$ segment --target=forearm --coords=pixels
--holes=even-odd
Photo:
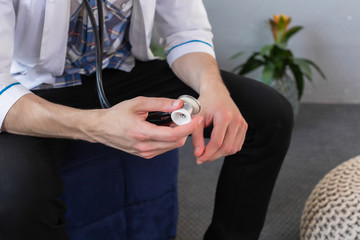
[[[181,80],[192,88],[200,94],[205,93],[209,91],[218,91],[222,90],[228,92],[221,78],[218,66],[216,61],[211,55],[204,53],[190,53],[183,56],[176,60],[171,67],[174,72]]]
[[[67,107],[49,102],[33,94],[27,94],[22,97],[13,105],[5,118],[1,130],[11,133],[34,136],[56,138],[79,139],[88,141],[101,143],[132,154],[146,158],[151,158],[167,151],[181,146],[185,143],[187,136],[191,134],[198,126],[203,121],[201,117],[194,118],[191,122],[185,125],[174,128],[161,126],[157,126],[146,121],[147,113],[153,111],[173,112],[182,106],[180,101],[174,101],[173,99],[159,98],[151,98],[139,97],[122,102],[108,109],[83,110]]]
[[[44,137],[64,138],[90,140],[85,133],[85,130],[91,122],[97,120],[92,116],[96,114],[95,111],[76,109],[60,105],[49,102],[33,94],[27,94],[19,99],[12,107],[6,116],[2,126],[1,130],[6,132],[25,135]]]

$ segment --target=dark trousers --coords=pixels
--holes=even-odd
[[[204,240],[250,240],[257,239],[263,226],[268,205],[277,176],[289,145],[293,123],[293,113],[290,104],[277,92],[261,83],[226,72],[222,72],[222,77],[230,92],[232,97],[249,125],[243,149],[236,154],[225,158],[217,186],[214,211],[212,221],[204,236]],[[33,239],[42,240],[62,240],[67,239],[65,222],[62,216],[66,210],[66,206],[58,199],[64,188],[60,173],[61,163],[67,148],[74,140],[39,138],[0,133],[0,239],[13,240]],[[106,94],[111,104],[115,104],[124,100],[140,96],[176,98],[182,94],[198,95],[194,91],[180,81],[171,71],[165,62],[157,60],[145,63],[138,62],[132,72],[128,73],[110,69],[104,70],[104,86]],[[95,85],[95,76],[84,77],[83,85],[62,89],[38,90],[34,92],[49,101],[83,109],[99,108]],[[205,130],[206,137],[210,137],[211,127]]]

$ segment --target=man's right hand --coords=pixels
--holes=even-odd
[[[103,143],[107,145],[144,158],[151,158],[167,151],[183,146],[187,138],[187,136],[194,132],[197,127],[199,127],[202,121],[202,116],[194,117],[191,122],[185,125],[179,126],[173,128],[168,126],[158,126],[146,121],[149,112],[157,111],[164,112],[172,112],[182,107],[183,103],[179,100],[175,100],[164,98],[154,98],[138,97],[133,99],[122,102],[109,109],[103,110],[98,112],[99,115],[90,123],[92,125],[86,133],[92,141]]]

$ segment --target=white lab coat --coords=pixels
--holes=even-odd
[[[56,76],[62,75],[64,69],[69,21],[70,0],[0,0],[0,125],[12,105],[23,95],[29,93],[29,89],[44,83],[53,83]],[[144,61],[154,59],[153,55],[149,48],[154,25],[164,41],[166,51],[170,51],[167,56],[167,60],[170,66],[178,57],[191,52],[205,52],[214,56],[211,27],[208,21],[205,9],[201,0],[133,0],[133,10],[130,27],[130,42],[132,46],[132,53],[136,58]]]

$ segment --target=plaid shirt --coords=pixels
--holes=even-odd
[[[54,85],[44,84],[37,88],[55,88],[73,86],[81,84],[81,74],[88,75],[94,73],[96,68],[95,53],[96,49],[94,41],[94,34],[88,14],[85,7],[82,3],[82,0],[71,0],[71,9],[67,53],[65,68],[63,76],[57,78]],[[128,37],[129,24],[133,0],[103,0],[104,24],[104,43],[103,68],[111,68],[125,71],[129,71],[134,67],[135,63],[134,57],[131,54],[131,46]],[[97,9],[96,0],[89,0],[91,6],[95,17],[97,20]]]

